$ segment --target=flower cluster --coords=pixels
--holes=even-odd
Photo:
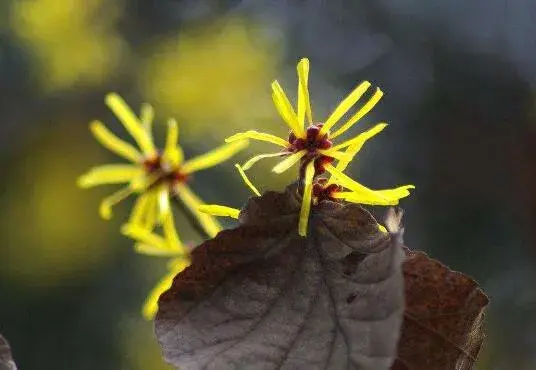
[[[382,131],[387,125],[380,122],[368,130],[340,143],[333,142],[374,108],[384,94],[378,87],[365,102],[339,126],[338,124],[360,100],[372,85],[366,81],[361,83],[347,96],[325,120],[314,121],[308,87],[309,59],[301,59],[297,67],[298,77],[297,108],[293,107],[283,89],[277,81],[272,82],[272,97],[280,116],[290,129],[289,137],[283,138],[267,133],[252,130],[235,134],[227,139],[225,145],[193,159],[184,160],[183,149],[178,145],[179,129],[177,122],[172,119],[168,120],[167,136],[163,150],[155,146],[152,133],[153,109],[149,104],[142,105],[139,118],[116,93],[107,95],[105,102],[137,143],[138,149],[114,135],[99,121],[91,122],[90,127],[97,140],[108,149],[131,162],[130,164],[111,164],[95,167],[79,178],[78,184],[85,188],[106,184],[127,184],[119,190],[103,200],[100,206],[100,215],[106,219],[111,218],[113,206],[134,193],[138,196],[128,221],[121,228],[122,233],[136,241],[135,248],[139,253],[170,258],[169,272],[152,291],[147,299],[143,311],[144,316],[150,318],[156,313],[158,296],[169,287],[174,276],[188,266],[189,249],[181,242],[170,205],[171,200],[177,200],[189,213],[208,237],[214,237],[222,228],[213,216],[225,216],[238,218],[240,210],[219,205],[205,205],[191,190],[188,185],[193,173],[216,165],[228,159],[248,145],[250,139],[268,142],[278,146],[280,151],[256,155],[241,165],[235,164],[239,174],[255,195],[260,197],[260,193],[247,176],[246,171],[263,158],[278,157],[283,159],[273,167],[273,172],[280,174],[299,163],[299,190],[302,200],[298,228],[298,234],[306,237],[311,209],[324,200],[349,202],[370,205],[397,205],[400,199],[409,195],[413,185],[405,185],[393,189],[373,190],[358,183],[344,173],[345,169],[367,141]],[[162,236],[156,231],[162,228]]]
[[[344,133],[374,108],[383,96],[383,92],[377,88],[370,98],[338,128],[334,129],[339,122],[362,97],[371,85],[368,81],[362,82],[348,95],[324,121],[314,121],[311,106],[308,87],[309,61],[305,57],[297,64],[298,82],[296,111],[292,106],[285,92],[277,81],[272,82],[272,95],[274,103],[282,119],[291,128],[287,139],[270,134],[252,130],[236,134],[225,140],[229,143],[239,142],[247,138],[269,142],[282,148],[277,152],[256,155],[245,163],[242,168],[246,171],[261,159],[271,157],[285,157],[271,170],[276,173],[282,173],[298,162],[300,163],[299,178],[302,191],[302,204],[298,229],[300,235],[306,236],[310,207],[322,198],[341,199],[349,202],[372,205],[396,205],[400,199],[409,195],[409,189],[415,188],[412,184],[385,190],[372,190],[356,182],[343,173],[349,163],[368,140],[383,130],[387,125],[383,123],[378,123],[370,129],[352,138],[335,145],[332,141]],[[329,179],[318,178],[326,171],[331,175]],[[210,212],[210,208],[204,207],[205,211]],[[333,166],[333,161],[338,161],[337,165]],[[304,126],[307,117],[308,127]]]
[[[130,164],[106,164],[91,169],[78,179],[78,186],[86,188],[107,184],[127,184],[102,201],[100,207],[101,218],[108,219],[112,218],[112,207],[131,195],[136,194],[137,198],[128,222],[122,227],[122,233],[137,241],[135,248],[137,252],[153,256],[172,257],[169,274],[160,283],[150,295],[143,310],[146,317],[151,317],[156,309],[156,301],[160,293],[169,286],[174,275],[188,265],[188,250],[181,241],[175,226],[170,200],[174,199],[180,202],[193,216],[207,235],[213,238],[221,229],[219,222],[213,217],[197,210],[203,203],[187,184],[194,173],[216,165],[228,159],[247,146],[248,140],[243,140],[225,145],[194,158],[185,160],[182,148],[178,145],[179,127],[175,119],[169,119],[166,141],[163,149],[158,149],[155,145],[152,132],[154,110],[148,103],[141,106],[140,118],[131,110],[119,95],[112,93],[106,96],[105,102],[137,143],[139,149],[111,133],[101,121],[93,121],[90,125],[90,130],[99,142],[109,150],[131,162]],[[155,228],[162,226],[163,236],[156,234]]]

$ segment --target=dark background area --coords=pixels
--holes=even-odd
[[[117,161],[95,142],[86,127],[91,119],[100,118],[123,137],[127,137],[102,102],[107,91],[117,91],[134,107],[147,100],[155,106],[159,123],[174,115],[181,125],[181,142],[189,157],[219,145],[224,138],[247,127],[284,135],[285,129],[270,101],[270,81],[277,78],[287,90],[295,91],[295,65],[300,56],[311,58],[311,95],[316,118],[325,116],[360,80],[370,80],[387,94],[375,110],[353,129],[352,134],[382,120],[390,123],[388,129],[368,144],[350,170],[352,176],[373,189],[415,183],[415,193],[400,204],[405,209],[406,243],[477,279],[492,301],[487,317],[488,337],[477,368],[481,370],[528,370],[536,368],[536,253],[534,232],[536,225],[536,107],[533,90],[536,82],[536,2],[528,0],[421,1],[411,0],[353,1],[211,0],[0,0],[0,8],[0,191],[0,331],[9,339],[20,369],[164,369],[150,323],[143,320],[139,312],[145,295],[165,270],[165,261],[137,256],[117,230],[129,207],[122,203],[111,223],[100,220],[97,211],[99,199],[113,189],[78,190],[75,178],[94,164]],[[229,162],[195,176],[192,186],[207,202],[239,206],[250,196]],[[265,176],[272,163],[268,160],[250,172],[260,189],[282,189],[292,177]],[[200,239],[182,218],[178,229],[185,240],[199,243]],[[237,158],[243,160],[263,143]]]

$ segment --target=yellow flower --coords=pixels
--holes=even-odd
[[[313,121],[308,87],[309,61],[305,57],[297,64],[298,79],[297,110],[293,108],[285,93],[277,81],[272,82],[272,98],[280,115],[290,129],[289,137],[285,139],[277,136],[252,130],[236,134],[225,140],[230,143],[248,138],[273,143],[282,148],[279,152],[256,155],[242,166],[246,171],[261,159],[271,157],[286,157],[273,168],[274,173],[281,173],[300,161],[300,178],[302,182],[303,196],[299,225],[299,235],[306,236],[308,219],[313,198],[314,178],[327,170],[333,178],[349,191],[336,193],[336,198],[363,204],[388,205],[396,204],[401,197],[408,196],[410,185],[401,188],[376,191],[370,190],[347,177],[342,172],[349,162],[361,148],[365,142],[383,130],[388,125],[380,123],[353,138],[336,145],[331,141],[344,133],[369,112],[381,99],[383,92],[377,88],[373,95],[352,115],[334,131],[335,126],[361,98],[371,85],[368,81],[363,82],[354,89],[322,123]],[[334,160],[339,160],[338,168],[331,165]],[[304,126],[307,117],[308,127]]]
[[[170,212],[170,197],[177,197],[196,218],[210,237],[215,236],[221,228],[218,222],[212,217],[198,211],[198,207],[203,203],[188,186],[187,183],[193,173],[216,165],[228,159],[249,144],[246,140],[238,141],[220,147],[192,159],[184,160],[183,152],[178,143],[179,130],[177,122],[173,119],[169,119],[166,142],[163,150],[158,150],[154,144],[151,130],[154,113],[153,108],[146,103],[142,107],[139,119],[116,93],[112,93],[106,96],[105,102],[137,143],[140,150],[111,133],[100,120],[90,123],[90,129],[99,142],[109,150],[132,162],[131,164],[109,164],[95,167],[78,179],[78,185],[86,189],[97,185],[126,183],[127,185],[103,200],[100,206],[100,214],[105,219],[110,219],[112,215],[112,207],[132,194],[139,194],[128,224],[141,226],[150,231],[157,225],[168,220]]]

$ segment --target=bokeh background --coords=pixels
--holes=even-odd
[[[0,311],[0,330],[11,342],[20,369],[107,369],[150,370],[169,369],[160,359],[151,324],[141,318],[140,307],[149,289],[165,271],[166,261],[133,254],[130,242],[119,235],[118,227],[127,214],[128,204],[121,205],[110,223],[98,218],[98,200],[114,189],[79,190],[74,179],[92,165],[117,161],[90,136],[87,122],[98,117],[123,137],[127,137],[103,103],[105,92],[117,91],[134,107],[147,100],[155,106],[159,123],[174,115],[181,124],[181,142],[191,157],[220,144],[223,138],[246,127],[284,134],[285,128],[272,105],[269,84],[276,77],[291,92],[296,88],[295,64],[302,55],[311,59],[311,91],[315,116],[323,118],[356,83],[367,78],[387,92],[381,104],[353,132],[364,129],[381,120],[391,123],[387,130],[366,146],[350,173],[370,188],[415,183],[415,194],[404,202],[407,245],[425,251],[452,267],[476,278],[492,299],[488,317],[488,339],[477,368],[481,370],[536,370],[536,99],[536,2],[529,0],[418,1],[414,0],[314,0],[304,1],[264,0],[0,0]],[[208,202],[240,206],[250,194],[229,163],[196,175],[192,187]],[[264,176],[273,162],[268,160],[250,172],[260,189],[282,189],[292,178]],[[185,241],[201,241],[184,219],[179,219],[179,229]],[[251,151],[236,158],[244,160]]]

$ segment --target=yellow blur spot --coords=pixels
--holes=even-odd
[[[121,2],[98,0],[22,0],[13,3],[10,15],[10,23],[13,31],[36,59],[42,88],[47,91],[57,91],[77,85],[95,86],[104,82],[116,68],[125,49],[125,42],[113,28],[122,9]]]
[[[120,238],[116,236],[117,232],[106,223],[94,216],[94,208],[101,195],[96,193],[88,194],[82,192],[73,184],[80,170],[98,157],[100,152],[90,141],[83,126],[73,126],[70,119],[68,124],[49,127],[45,136],[31,139],[23,158],[9,160],[10,174],[3,178],[4,188],[0,210],[0,229],[9,231],[3,234],[2,253],[0,260],[0,278],[17,281],[21,284],[40,288],[71,283],[89,276],[99,265],[106,263],[119,249],[113,247]],[[64,132],[69,132],[69,140],[65,140]],[[79,155],[66,155],[66,153],[79,153]]]
[[[185,123],[185,129],[193,139],[197,139],[209,132],[218,139],[228,136],[228,126],[224,122],[232,123],[234,128],[249,127],[253,121],[257,128],[267,127],[275,118],[275,111],[269,102],[270,92],[267,87],[275,73],[280,52],[251,26],[242,20],[234,18],[221,20],[204,29],[187,30],[178,35],[162,40],[156,45],[145,61],[140,80],[140,89],[148,101],[157,101],[165,114],[180,117],[180,121]]]

